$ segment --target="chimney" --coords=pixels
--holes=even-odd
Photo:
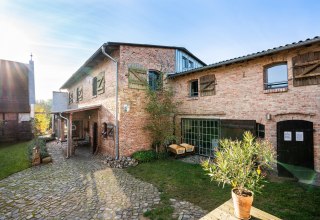
[[[31,58],[29,62],[29,71],[28,75],[29,91],[29,95],[30,113],[30,117],[33,118],[34,118],[35,112],[35,88],[34,71],[34,61],[32,60],[32,56],[34,55],[30,54]]]

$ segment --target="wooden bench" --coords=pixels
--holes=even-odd
[[[200,219],[202,220],[240,220],[234,216],[234,209],[232,199],[231,199],[226,202],[209,213],[205,216]],[[251,211],[251,219],[249,220],[281,220],[281,219],[277,217],[258,209],[252,206]]]

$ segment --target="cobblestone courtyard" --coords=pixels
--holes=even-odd
[[[65,159],[62,155],[60,146],[53,143],[48,143],[48,149],[53,158],[53,163],[28,169],[10,176],[0,181],[0,220],[7,219],[141,219],[144,212],[160,201],[160,193],[154,186],[136,179],[121,169],[112,169],[108,167],[99,159],[90,155],[89,150],[80,149],[76,152],[76,156],[70,159]],[[185,219],[197,219],[205,214],[201,209],[185,202],[173,200],[175,209],[175,216]],[[180,211],[178,203],[183,203]]]

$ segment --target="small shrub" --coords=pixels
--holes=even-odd
[[[28,156],[31,161],[32,159],[33,148],[36,146],[38,146],[40,149],[40,155],[41,159],[45,158],[45,157],[49,156],[46,146],[46,141],[44,139],[36,138],[32,140],[28,146]]]
[[[169,153],[167,152],[160,152],[158,153],[157,154],[157,159],[162,160],[169,158]]]
[[[153,161],[157,159],[157,153],[155,151],[151,150],[146,150],[148,151],[139,151],[135,152],[132,156],[134,159],[139,160],[137,161],[143,163],[145,162],[149,162]]]

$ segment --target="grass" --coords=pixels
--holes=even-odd
[[[188,164],[180,161],[172,160],[162,160],[143,164],[126,169],[129,173],[142,180],[153,184],[170,197],[188,201],[208,211],[211,211],[231,198],[231,189],[228,185],[224,188],[218,187],[217,182],[211,182],[209,178],[202,169],[200,165]],[[256,194],[254,200],[254,206],[260,209],[283,219],[320,219],[320,187],[314,187],[299,183],[289,181],[273,182],[267,183],[261,194]]]
[[[1,166],[0,173],[0,179],[6,178],[8,176],[14,173],[18,172],[27,168],[31,166],[29,159],[28,160],[27,150],[29,142],[23,142],[19,143],[0,143],[0,168]]]

